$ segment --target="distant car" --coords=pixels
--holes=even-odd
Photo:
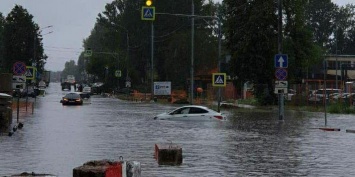
[[[83,104],[83,100],[80,95],[81,94],[75,93],[69,93],[65,95],[60,102],[63,104],[61,105],[81,105]]]
[[[170,112],[163,113],[158,115],[153,118],[156,120],[196,120],[200,121],[211,120],[226,120],[226,116],[204,106],[192,105],[188,105],[190,106],[184,106],[176,109]]]
[[[84,87],[83,88],[82,92],[85,93],[91,94],[91,90],[92,92],[91,88],[92,87],[86,86]]]
[[[320,102],[324,100],[324,99],[326,100],[330,99],[328,98],[333,96],[332,95],[340,94],[342,91],[339,89],[328,88],[326,89],[319,89],[315,91],[309,96],[308,101],[315,102]]]

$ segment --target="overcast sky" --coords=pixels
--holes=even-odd
[[[48,56],[47,62],[45,69],[53,71],[60,71],[64,69],[64,65],[66,61],[73,60],[77,62],[80,52],[84,50],[82,47],[83,39],[88,37],[95,24],[98,13],[103,12],[106,4],[112,2],[112,0],[0,0],[0,12],[6,17],[16,4],[23,6],[28,12],[34,16],[34,21],[42,28],[52,25],[54,27],[43,29],[42,33],[44,39],[43,41],[45,52]],[[354,0],[334,0],[332,1],[340,5],[344,5],[348,3],[354,3]],[[52,33],[46,34],[52,31]]]

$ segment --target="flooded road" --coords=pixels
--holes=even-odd
[[[72,169],[88,161],[105,159],[118,160],[122,155],[125,160],[131,160],[140,161],[142,168],[142,176],[151,177],[183,177],[192,176],[196,177],[235,176],[355,176],[355,150],[355,134],[345,133],[345,129],[355,129],[355,119],[353,115],[328,115],[328,125],[332,127],[341,128],[341,132],[326,132],[314,128],[324,126],[324,113],[306,113],[291,111],[285,112],[285,123],[279,123],[277,110],[239,110],[234,114],[229,116],[229,120],[224,122],[205,122],[159,121],[151,119],[157,114],[181,105],[165,105],[150,103],[129,102],[116,99],[93,96],[90,104],[79,106],[62,106],[59,102],[64,93],[58,83],[53,83],[48,87],[46,97],[37,97],[34,114],[21,114],[20,120],[24,123],[23,129],[16,131],[12,137],[0,136],[0,176],[24,172],[48,173],[63,177],[72,177]],[[179,166],[159,166],[154,158],[154,143],[166,143],[170,140],[183,147],[183,164]]]

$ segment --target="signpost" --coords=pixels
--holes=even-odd
[[[275,70],[275,78],[277,79],[275,82],[275,88],[274,93],[277,94],[278,94],[279,102],[279,120],[283,120],[284,116],[284,94],[287,94],[288,82],[286,81],[288,73],[287,74],[288,62],[288,55],[284,54],[276,54],[274,58]]]

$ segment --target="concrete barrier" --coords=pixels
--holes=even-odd
[[[12,103],[12,96],[4,93],[0,93],[0,132],[5,132],[10,129],[9,128],[12,122],[12,111],[11,107]]]
[[[355,133],[355,130],[348,129],[347,128],[346,133]]]
[[[340,128],[332,128],[322,127],[324,128],[319,128],[320,130],[327,131],[340,131]]]
[[[159,165],[181,165],[182,163],[182,148],[178,145],[170,143],[171,144],[155,144],[155,157]]]
[[[23,173],[9,176],[12,177],[56,177],[56,176],[49,174],[37,174],[33,172],[30,173],[24,172]]]
[[[140,163],[135,161],[126,161],[128,162],[121,161],[117,161],[102,160],[98,161],[90,161],[85,163],[81,166],[73,169],[73,177],[141,177],[141,170]]]

